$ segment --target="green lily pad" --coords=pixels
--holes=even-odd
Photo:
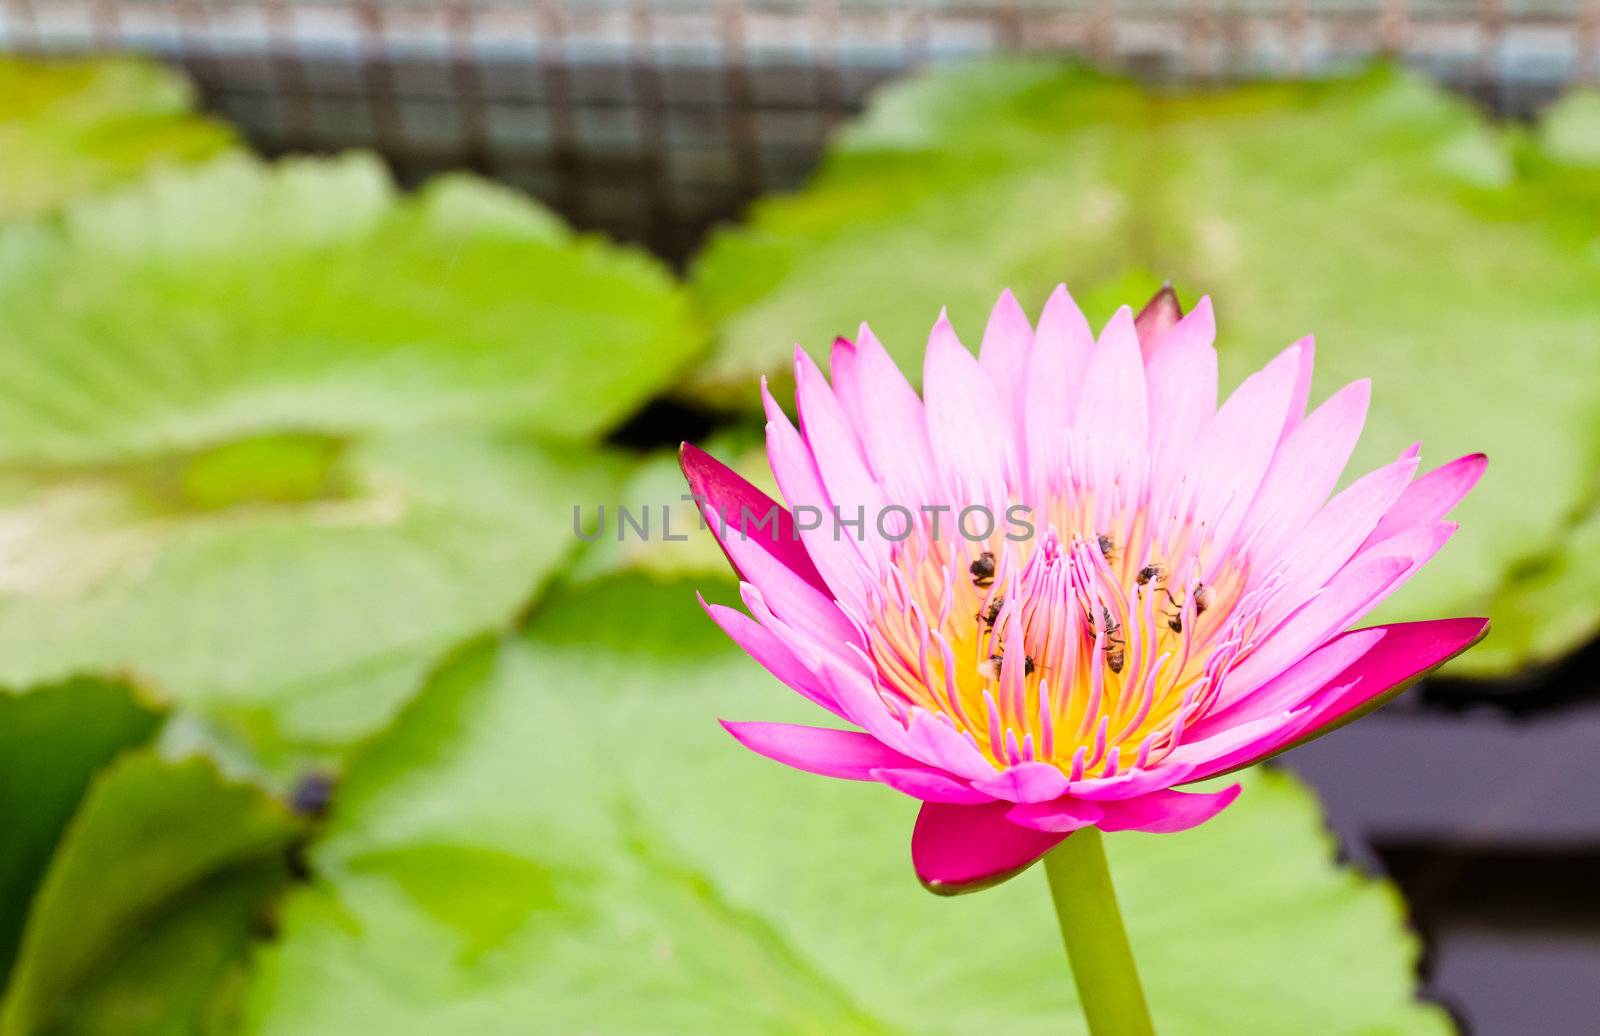
[[[1375,467],[1418,438],[1435,463],[1476,450],[1490,454],[1489,474],[1457,513],[1464,526],[1455,541],[1383,611],[1382,618],[1490,613],[1495,650],[1470,652],[1451,666],[1455,673],[1488,675],[1557,656],[1600,627],[1600,603],[1587,593],[1586,623],[1562,623],[1568,636],[1550,637],[1551,600],[1511,608],[1518,571],[1563,545],[1594,506],[1594,473],[1600,454],[1600,257],[1590,216],[1559,207],[1542,184],[1520,182],[1512,147],[1465,105],[1414,77],[1387,68],[1331,83],[1265,85],[1199,94],[1146,93],[1131,83],[1048,62],[1013,59],[979,64],[894,86],[841,138],[812,185],[797,195],[758,202],[747,226],[720,235],[697,266],[694,286],[715,327],[715,352],[688,392],[753,408],[759,372],[785,382],[794,340],[822,355],[830,339],[867,320],[908,371],[919,371],[928,329],[944,304],[967,342],[975,345],[997,290],[1008,285],[1036,313],[1051,285],[1064,279],[1098,320],[1170,277],[1187,300],[1209,292],[1217,306],[1224,385],[1230,385],[1307,331],[1318,333],[1317,399],[1355,377],[1374,377],[1374,408],[1353,471]],[[1563,210],[1592,229],[1582,235],[1560,231]]]
[[[51,687],[0,691],[0,817],[4,817],[4,840],[0,844],[0,988],[11,968],[32,898],[64,830],[95,773],[125,749],[140,744],[154,733],[160,714],[124,684],[79,677]]]
[[[9,1034],[110,1032],[122,1033],[196,1031],[198,1021],[225,1010],[220,997],[238,991],[243,955],[257,903],[286,882],[285,852],[300,826],[281,806],[253,786],[226,782],[208,760],[167,761],[149,750],[135,750],[118,758],[96,777],[61,842],[31,908],[16,965],[0,1005],[0,1027]]]
[[[444,179],[414,199],[401,198],[371,157],[265,164],[236,156],[193,171],[161,173],[133,190],[68,206],[59,220],[0,232],[0,600],[0,679],[28,683],[83,669],[132,669],[162,687],[176,702],[221,718],[269,757],[338,747],[382,725],[451,643],[510,617],[544,577],[574,554],[571,507],[602,499],[619,467],[593,451],[593,439],[668,381],[700,343],[682,296],[662,267],[638,253],[572,235],[542,207],[469,177]]]
[[[815,718],[815,713],[734,649],[694,606],[690,584],[626,576],[548,594],[524,636],[482,640],[462,651],[348,774],[326,836],[311,854],[315,881],[286,900],[280,941],[263,950],[248,1000],[246,1032],[269,1034],[482,1032],[689,1033],[1055,1033],[1084,1031],[1040,872],[990,891],[952,900],[927,895],[912,876],[908,844],[915,803],[885,789],[808,777],[751,756],[720,731],[715,717]],[[1444,1033],[1444,1012],[1413,1000],[1416,949],[1393,889],[1338,867],[1311,795],[1282,772],[1253,772],[1242,800],[1213,823],[1181,836],[1111,835],[1112,864],[1161,1032]]]
[[[191,162],[211,157],[233,144],[233,132],[221,123],[192,114],[195,99],[190,84],[178,74],[141,58],[30,60],[0,56],[0,174],[0,219],[39,214],[85,191],[102,189],[134,178],[153,166]]]

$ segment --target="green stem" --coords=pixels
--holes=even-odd
[[[1106,861],[1101,832],[1092,826],[1074,832],[1043,858],[1051,892],[1074,978],[1092,1036],[1153,1036],[1154,1031],[1113,888]]]

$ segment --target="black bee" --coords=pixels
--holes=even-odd
[[[1001,675],[1003,663],[1003,654],[996,653],[991,655],[978,665],[979,674],[986,678],[998,681]],[[1038,668],[1031,656],[1024,656],[1024,676],[1031,676]]]
[[[1140,569],[1136,576],[1136,582],[1141,586],[1149,584],[1154,581],[1159,581],[1165,578],[1165,567],[1157,563],[1151,563]]]
[[[1107,561],[1112,561],[1115,549],[1115,541],[1111,536],[1104,534],[1097,534],[1096,538],[1098,546],[1102,554]]]
[[[1105,636],[1104,650],[1108,667],[1115,673],[1120,673],[1124,667],[1126,655],[1124,640],[1119,636],[1120,624],[1113,619],[1108,608],[1102,607]],[[1097,633],[1092,617],[1089,623],[1089,630],[1092,636]]]
[[[1193,595],[1196,614],[1203,614],[1209,606],[1211,601],[1211,589],[1201,582],[1196,585]]]
[[[979,622],[983,623],[988,630],[992,631],[996,623],[1005,600],[1003,596],[996,596],[986,611],[976,616]]]
[[[969,571],[972,576],[974,585],[981,588],[985,588],[993,584],[996,569],[995,558],[993,552],[985,551],[969,566]]]

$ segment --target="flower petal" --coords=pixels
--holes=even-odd
[[[872,771],[872,778],[921,801],[960,805],[973,805],[991,802],[994,798],[972,788],[970,784],[943,773],[925,768],[879,768]]]
[[[924,384],[927,432],[939,470],[940,487],[965,503],[994,505],[1004,498],[1004,480],[1010,466],[1009,435],[1003,422],[995,420],[992,403],[996,390],[988,375],[959,340],[943,312],[931,333],[925,361]]]
[[[739,532],[738,538],[766,552],[770,557],[816,590],[826,592],[827,586],[798,539],[790,513],[753,485],[706,452],[688,443],[682,443],[679,453],[681,467],[696,501],[734,570],[742,579],[751,579],[728,549],[726,532],[730,529]]]
[[[1223,734],[1231,743],[1218,752],[1220,739],[1187,743],[1173,754],[1212,756],[1195,767],[1191,780],[1201,780],[1248,766],[1320,735],[1382,704],[1485,636],[1490,622],[1483,618],[1459,618],[1397,624],[1354,631],[1346,637],[1381,631],[1383,637],[1289,715],[1259,718],[1249,725],[1258,736],[1240,737],[1245,728]]]
[[[1028,358],[1033,344],[1034,330],[1025,313],[1010,289],[1002,292],[992,311],[980,345],[978,363],[989,375],[1004,409],[1013,416],[1015,429],[1021,430],[1014,420],[1020,415],[1026,381]]]
[[[1482,452],[1458,458],[1417,478],[1406,489],[1373,531],[1364,547],[1381,541],[1413,526],[1430,525],[1443,517],[1470,491],[1482,475],[1487,465],[1487,458]]]
[[[1180,321],[1184,315],[1180,301],[1169,280],[1162,286],[1141,309],[1134,319],[1134,326],[1143,355],[1147,360],[1154,355],[1166,333]]]
[[[844,779],[871,781],[873,769],[908,767],[917,768],[916,762],[893,750],[865,732],[813,727],[794,724],[766,722],[737,722],[723,720],[722,724],[734,738],[747,748],[768,758],[805,772]]]
[[[1102,803],[1105,816],[1095,825],[1107,832],[1133,830],[1155,833],[1175,833],[1193,828],[1217,815],[1238,797],[1242,787],[1236,784],[1217,792],[1182,792],[1171,789],[1153,792],[1139,797]]]
[[[1066,834],[1041,832],[1019,826],[1006,818],[1010,803],[967,806],[925,802],[918,816],[912,838],[912,859],[918,878],[928,890],[950,896],[996,885],[1024,869],[1064,839]]]
[[[1099,821],[1105,813],[1102,807],[1095,802],[1074,798],[1059,798],[1051,801],[1018,804],[1007,812],[1008,819],[1019,825],[1043,832],[1066,834]]]
[[[842,717],[840,708],[812,671],[777,635],[737,609],[707,603],[703,596],[697,595],[701,605],[722,630],[741,648],[784,684],[814,703]]]
[[[830,362],[835,394],[854,427],[872,471],[885,488],[891,501],[912,508],[932,499],[936,484],[935,469],[927,436],[923,402],[867,325],[862,324],[855,342],[840,338],[835,343]]]

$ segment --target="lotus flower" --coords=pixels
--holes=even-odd
[[[998,299],[975,360],[942,314],[930,333],[920,398],[867,327],[832,346],[832,385],[803,351],[795,350],[798,431],[763,384],[768,458],[787,510],[701,450],[683,446],[683,471],[741,582],[747,612],[710,604],[709,615],[775,677],[852,728],[727,721],[732,736],[757,753],[813,774],[883,783],[922,802],[910,846],[918,878],[936,892],[964,891],[1010,877],[1080,828],[1176,832],[1204,822],[1235,801],[1239,786],[1179,789],[1254,763],[1360,715],[1484,635],[1486,619],[1448,619],[1349,629],[1428,561],[1457,528],[1443,517],[1482,474],[1484,456],[1465,456],[1417,478],[1418,447],[1333,493],[1366,418],[1369,382],[1350,383],[1306,415],[1314,356],[1310,337],[1290,346],[1218,404],[1213,309],[1205,298],[1186,316],[1166,289],[1136,317],[1124,306],[1097,337],[1063,286],[1053,292],[1035,328],[1009,292]]]

